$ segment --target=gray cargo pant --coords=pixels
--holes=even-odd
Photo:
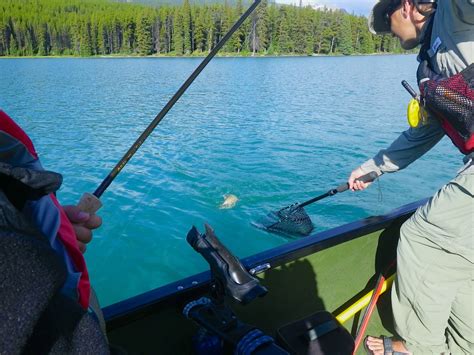
[[[474,212],[474,166],[471,161],[454,179],[440,189],[425,205],[420,207],[402,227],[400,233],[400,239],[397,251],[397,275],[392,292],[392,304],[396,331],[404,340],[409,351],[415,354],[474,354]]]

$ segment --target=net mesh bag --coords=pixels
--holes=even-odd
[[[439,116],[449,122],[449,123],[460,136],[465,145],[474,144],[474,82],[474,64],[472,64],[460,73],[446,79],[437,81],[433,80],[429,80],[423,83],[421,87],[425,105],[428,109],[432,110]],[[466,146],[469,151],[474,147]]]
[[[264,229],[275,232],[292,235],[308,236],[313,229],[312,221],[304,209],[297,204],[294,204],[278,211],[269,213],[265,218],[259,221],[258,226]]]

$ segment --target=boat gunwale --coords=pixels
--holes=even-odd
[[[253,255],[240,260],[247,270],[263,264],[269,264],[271,269],[289,262],[315,253],[374,232],[387,227],[395,220],[411,215],[419,206],[425,203],[428,199],[423,199],[400,207],[380,216],[372,216],[317,233]],[[130,321],[130,317],[137,319],[148,314],[149,311],[158,307],[171,304],[183,303],[194,297],[199,297],[209,285],[211,276],[209,271],[205,271],[143,293],[107,306],[103,308],[104,317],[107,323],[107,330],[112,330]]]

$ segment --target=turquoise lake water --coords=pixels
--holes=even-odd
[[[272,210],[319,195],[347,180],[351,170],[386,146],[407,127],[405,112],[410,97],[399,83],[404,78],[415,87],[416,56],[260,58],[218,58],[213,60],[170,112],[102,197],[103,207],[100,214],[104,220],[86,254],[92,281],[104,306],[204,270],[208,264],[185,243],[186,233],[194,223],[202,232],[204,222],[210,223],[223,242],[240,258],[289,242],[286,238],[255,229],[250,222]],[[199,58],[128,58],[120,59],[0,59],[0,107],[14,118],[32,137],[45,168],[63,173],[65,182],[57,196],[63,204],[75,204],[84,191],[92,192],[198,64]],[[446,137],[438,146],[404,171],[384,176],[367,191],[356,193],[348,192],[328,198],[305,208],[319,232],[372,215],[383,214],[402,205],[431,195],[444,183],[453,177],[462,163],[460,155]],[[218,209],[226,193],[235,194],[240,200],[233,209]]]

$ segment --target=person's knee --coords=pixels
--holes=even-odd
[[[399,263],[402,262],[402,259],[407,259],[411,262],[414,256],[414,251],[413,244],[417,237],[423,231],[419,231],[416,227],[416,225],[411,218],[404,222],[400,229],[400,236],[397,248],[397,259]]]
[[[409,225],[410,219],[403,223],[400,229],[400,240],[404,239],[408,238],[407,237],[410,233],[411,228]]]
[[[416,254],[418,249],[427,243],[427,240],[430,240],[432,234],[427,226],[423,217],[419,215],[418,210],[408,219],[404,222],[400,228],[400,236],[397,251],[398,255],[405,253],[409,253],[411,256],[414,252]]]
[[[447,341],[449,349],[452,354],[474,354],[474,343],[472,331],[470,332],[466,332],[463,334],[459,332],[459,330],[452,326],[449,322],[446,334],[447,336]]]
[[[411,239],[416,236],[421,236],[425,233],[424,229],[424,219],[421,215],[420,210],[417,210],[410,218],[403,223],[400,229],[400,238],[407,239]]]

